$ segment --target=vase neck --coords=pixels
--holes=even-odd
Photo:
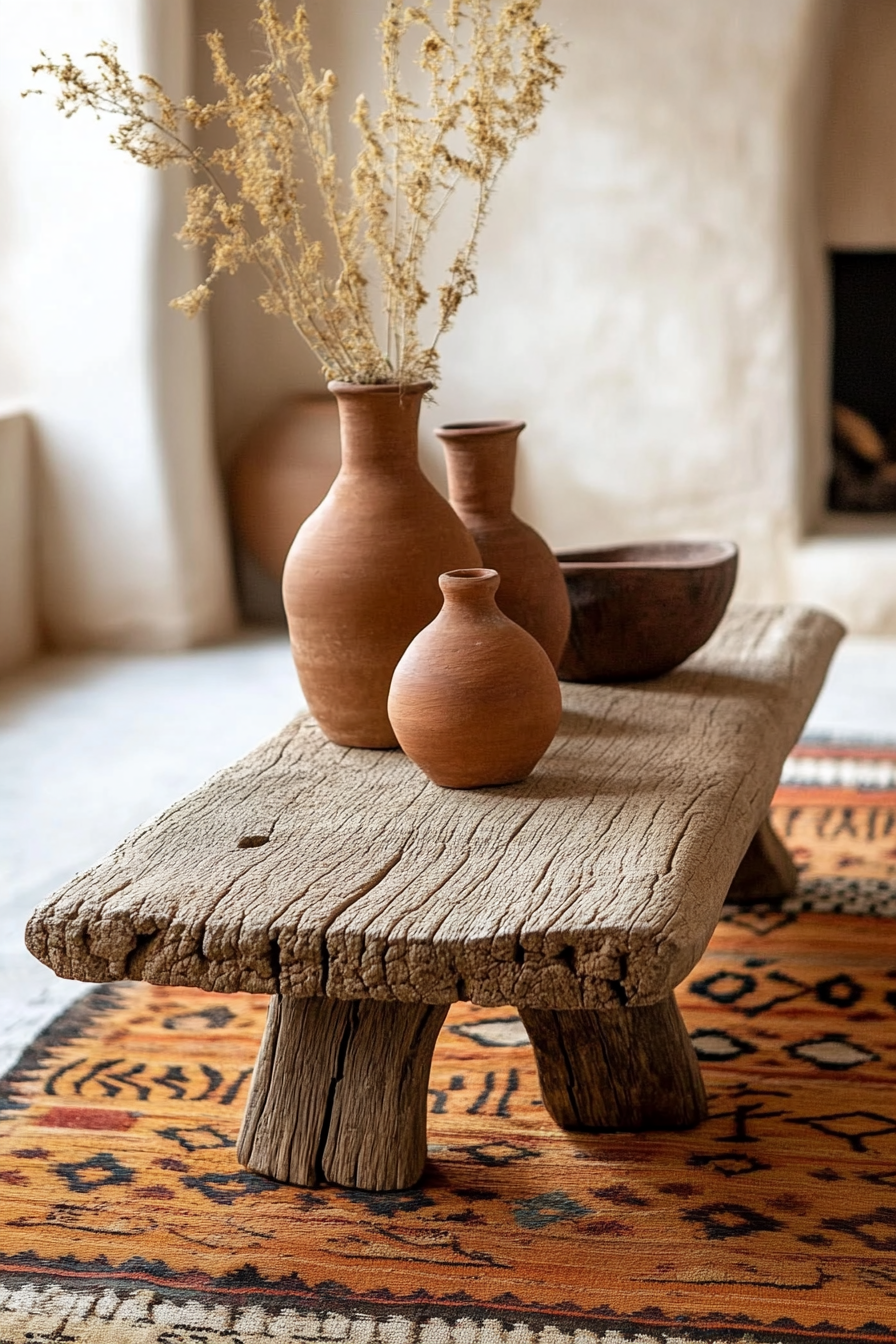
[[[417,384],[407,387],[388,385],[357,386],[348,384],[330,384],[338,405],[343,469],[349,471],[374,467],[380,471],[391,469],[405,469],[418,465],[418,427],[421,404],[428,384]]]
[[[445,607],[451,610],[492,616],[500,619],[500,613],[494,597],[501,581],[496,570],[488,568],[473,568],[446,572],[439,576],[439,584],[444,597]]]
[[[494,522],[511,517],[514,487],[517,440],[523,426],[521,422],[506,422],[496,425],[448,426],[436,431],[445,448],[450,500],[463,522]]]

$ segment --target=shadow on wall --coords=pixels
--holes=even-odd
[[[191,35],[189,0],[171,0],[161,7],[148,0],[46,0],[5,14],[0,60],[0,152],[6,203],[0,228],[0,331],[17,356],[0,366],[0,410],[30,415],[40,447],[40,471],[36,476],[38,616],[49,644],[56,647],[173,648],[220,638],[232,632],[235,618],[229,550],[211,439],[205,342],[201,325],[184,335],[166,303],[173,281],[195,266],[170,235],[174,223],[167,194],[176,187],[110,150],[107,129],[88,116],[62,121],[51,97],[19,97],[42,50],[79,57],[105,38],[118,43],[125,61],[139,70],[153,66],[173,89],[184,82]]]
[[[0,677],[34,658],[39,648],[36,575],[36,537],[34,440],[31,423],[24,414],[0,416]]]

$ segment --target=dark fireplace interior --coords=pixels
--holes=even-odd
[[[833,396],[833,467],[829,489],[829,505],[832,510],[854,513],[896,513],[896,251],[833,251],[831,257],[833,316],[832,392]]]

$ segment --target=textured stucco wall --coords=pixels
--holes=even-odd
[[[557,20],[569,38],[566,76],[537,139],[528,144],[504,183],[482,251],[480,298],[463,315],[445,351],[446,376],[440,399],[449,415],[520,414],[529,422],[519,504],[556,545],[680,535],[731,535],[743,548],[740,595],[761,598],[776,596],[784,551],[795,531],[794,460],[800,428],[796,363],[797,286],[790,257],[789,136],[795,80],[812,0],[761,0],[748,6],[707,5],[701,0],[639,0],[631,5],[598,0],[587,7],[556,3]]]
[[[746,4],[683,0],[545,0],[543,15],[564,34],[566,74],[535,138],[525,144],[505,175],[484,235],[479,264],[480,295],[466,302],[443,348],[443,379],[436,404],[425,413],[424,455],[435,477],[441,473],[431,427],[440,420],[513,415],[526,419],[518,491],[518,509],[558,547],[666,536],[730,536],[743,547],[739,595],[762,600],[805,599],[832,606],[859,628],[896,628],[896,583],[889,587],[890,540],[872,548],[849,538],[803,541],[824,526],[823,493],[826,470],[828,319],[818,174],[838,4],[833,0],[752,0]],[[219,439],[225,454],[268,402],[288,390],[319,387],[317,372],[288,329],[251,310],[251,278],[240,277],[223,288],[212,316]],[[380,0],[351,0],[328,0],[310,4],[321,64],[332,64],[341,78],[346,116],[356,89],[379,86],[373,33]],[[220,23],[244,60],[252,0],[197,0],[200,26]]]

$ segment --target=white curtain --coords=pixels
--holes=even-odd
[[[157,74],[175,94],[191,83],[192,28],[190,0],[29,0],[27,6],[0,0],[0,416],[27,412],[34,426],[37,538],[37,604],[46,641],[56,647],[175,648],[223,637],[234,627],[235,615],[229,549],[212,442],[206,330],[168,307],[169,299],[192,285],[196,262],[173,238],[182,210],[184,179],[140,167],[108,145],[109,127],[83,113],[66,122],[50,97],[20,99],[41,48],[56,56],[68,51],[77,60],[104,39],[116,42],[129,69]]]

